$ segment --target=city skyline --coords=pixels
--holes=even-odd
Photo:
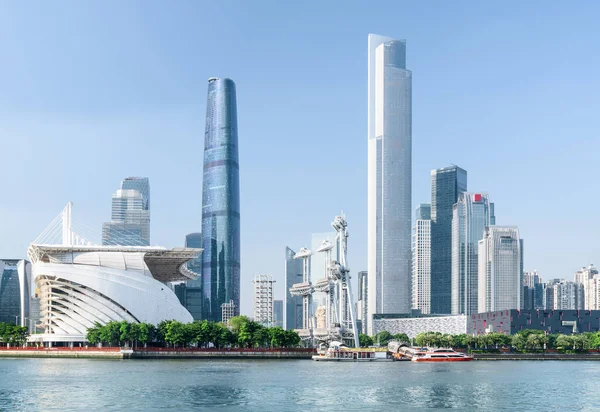
[[[244,168],[241,198],[245,217],[242,243],[243,279],[250,279],[256,273],[271,273],[282,282],[281,245],[304,246],[307,234],[318,230],[331,214],[343,208],[352,224],[352,275],[366,268],[366,157],[364,152],[366,77],[364,37],[372,30],[408,40],[410,68],[417,74],[414,91],[413,206],[429,198],[429,170],[455,163],[469,171],[470,190],[488,190],[502,207],[502,222],[516,223],[527,242],[526,269],[537,268],[544,278],[569,278],[582,263],[598,261],[593,239],[600,226],[593,218],[597,197],[593,178],[578,168],[547,165],[592,163],[600,145],[594,134],[598,90],[593,71],[599,56],[593,55],[596,7],[522,5],[498,14],[495,6],[472,3],[468,17],[458,8],[442,5],[434,11],[418,5],[390,5],[386,15],[355,5],[339,12],[341,25],[332,25],[326,16],[333,6],[323,5],[323,13],[314,17],[298,9],[298,22],[279,11],[258,7],[252,11],[211,4],[206,11],[194,6],[180,6],[168,11],[146,6],[146,15],[133,18],[139,10],[126,4],[110,29],[76,5],[63,12],[44,4],[37,5],[46,19],[29,18],[20,4],[7,5],[1,18],[8,39],[7,54],[13,64],[0,69],[3,93],[0,97],[1,136],[7,170],[20,170],[2,182],[7,193],[0,206],[4,218],[0,224],[3,257],[25,258],[26,246],[67,201],[72,200],[93,225],[107,220],[107,198],[124,175],[148,176],[152,181],[152,243],[179,247],[185,234],[198,230],[199,181],[204,123],[205,79],[217,73],[235,79],[242,93],[238,107],[244,138],[240,151]],[[170,15],[187,34],[183,37],[145,21]],[[195,54],[199,39],[214,35],[223,41]],[[80,35],[73,37],[51,28],[75,21]],[[197,18],[209,10],[221,24],[197,25]],[[251,289],[242,295],[242,312],[251,313]],[[345,166],[325,168],[334,153],[345,159]],[[313,182],[307,197],[299,196],[301,179]],[[115,16],[97,5],[95,18]],[[325,35],[335,49],[335,59],[322,41]],[[547,241],[551,235],[565,238],[560,246]],[[418,23],[422,18],[437,22],[432,28]],[[506,158],[521,166],[512,170],[506,167]],[[276,283],[276,296],[283,295],[283,282]],[[276,66],[265,71],[264,61],[275,61]],[[566,68],[577,71],[577,76],[563,76]],[[495,78],[512,78],[500,87]],[[589,230],[575,233],[571,228],[586,226]],[[267,35],[275,29],[280,35],[276,40]],[[562,58],[556,61],[556,48],[562,49]],[[556,197],[557,185],[567,192]],[[40,176],[53,184],[39,185]],[[547,87],[560,77],[559,87]],[[174,202],[184,193],[186,202]],[[259,27],[249,31],[248,21]],[[307,20],[315,30],[305,30]]]

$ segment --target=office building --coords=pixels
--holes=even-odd
[[[416,208],[415,215],[415,219],[418,220],[431,220],[431,204],[427,203],[422,203]]]
[[[284,269],[285,275],[285,315],[284,324],[286,330],[298,329],[302,329],[303,321],[303,303],[302,296],[292,296],[290,293],[290,288],[295,284],[303,282],[303,276],[302,259],[294,259],[296,252],[290,248],[286,246],[285,255],[285,265]]]
[[[284,324],[284,309],[283,300],[274,300],[273,303],[273,318],[274,326],[283,328]]]
[[[273,316],[274,316],[273,301],[273,287],[275,282],[271,275],[259,275],[261,274],[255,276],[253,283],[254,283],[254,321],[269,327],[273,325],[274,321]]]
[[[486,193],[460,193],[457,202],[453,207],[452,232],[452,308],[452,314],[464,314],[469,315],[478,311],[478,243],[483,238],[484,228],[495,224],[493,205]],[[432,286],[437,281],[432,277]],[[431,238],[434,239],[434,233]],[[434,252],[432,249],[432,257]]]
[[[412,73],[406,69],[406,41],[370,34],[368,40],[368,233],[369,318],[376,314],[405,314],[411,312],[411,207],[412,144]]]
[[[457,202],[459,194],[467,191],[467,171],[457,166],[450,166],[431,171],[431,205],[430,209],[431,229],[431,313],[440,314],[451,314],[452,268],[452,229],[453,207]]]
[[[364,334],[368,333],[368,271],[359,271],[358,274],[358,293],[357,306],[357,317],[361,324],[360,327],[360,332]]]
[[[521,309],[522,285],[522,252],[518,229],[514,227],[489,226],[485,228],[483,239],[479,241],[478,262],[478,313],[488,312],[511,309]]]
[[[413,236],[413,244],[412,248],[413,252],[412,267],[412,310],[418,310],[423,314],[431,314],[431,220],[416,219]]]
[[[150,245],[150,190],[148,178],[128,177],[122,181],[120,189],[112,196],[111,221],[103,224],[102,233],[102,245],[123,246],[146,246]]]
[[[187,262],[187,269],[197,274],[199,279],[186,281],[174,285],[174,291],[183,306],[185,306],[195,320],[199,320],[203,319],[203,300],[201,272],[202,272],[202,260],[200,256]],[[184,244],[186,248],[193,248],[202,249],[202,240],[201,233],[191,233],[186,235]]]
[[[530,310],[545,309],[544,300],[544,285],[541,277],[538,272],[534,270],[534,271],[524,273],[523,289],[524,301],[522,307],[525,310]]]
[[[204,249],[202,256],[203,308],[203,319],[222,321],[221,304],[234,300],[235,305],[235,315],[239,315],[240,299],[240,208],[237,117],[236,98],[236,88],[234,82],[229,79],[209,78],[208,85],[204,158],[202,202],[202,245]]]

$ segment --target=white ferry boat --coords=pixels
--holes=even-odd
[[[311,358],[315,361],[335,361],[358,362],[383,361],[392,361],[394,360],[391,354],[387,349],[369,348],[349,348],[344,344],[338,341],[332,341],[326,351],[323,347],[319,348],[318,353]]]
[[[462,362],[469,361],[473,360],[473,357],[460,352],[457,352],[452,349],[446,349],[442,348],[438,349],[429,349],[425,348],[415,352],[411,359],[414,362]]]

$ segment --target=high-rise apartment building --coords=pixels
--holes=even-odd
[[[273,295],[273,287],[275,282],[271,275],[259,275],[261,274],[255,276],[253,283],[254,283],[254,321],[269,327],[273,326],[274,322]]]
[[[489,226],[485,228],[483,239],[478,242],[478,313],[515,309],[521,309],[522,285],[522,252],[518,229],[514,227]]]
[[[574,274],[574,281],[582,285],[584,290],[584,308],[587,310],[593,310],[598,308],[597,295],[598,295],[597,290],[595,286],[598,282],[594,280],[598,275],[598,271],[592,264],[587,267],[583,267]]]
[[[553,303],[550,309],[559,310],[584,310],[584,289],[582,284],[572,281],[564,280],[564,279],[552,285]]]
[[[369,324],[373,314],[406,314],[411,312],[411,189],[412,167],[412,72],[406,69],[406,42],[369,33],[368,40],[368,227]]]
[[[290,288],[295,284],[302,283],[303,277],[302,259],[294,259],[296,252],[290,248],[286,246],[285,255],[285,265],[284,269],[285,275],[285,315],[284,324],[286,330],[298,329],[302,329],[303,321],[303,303],[302,296],[292,296],[290,293]]]
[[[523,289],[524,301],[521,307],[525,310],[532,310],[545,309],[544,300],[544,285],[541,277],[538,272],[536,270],[529,272],[524,272]]]
[[[284,324],[284,309],[283,300],[274,300],[273,303],[273,318],[274,326],[283,328]]]
[[[235,305],[235,315],[239,314],[240,300],[240,210],[237,113],[236,102],[236,88],[234,82],[229,79],[209,78],[208,88],[204,153],[202,206],[202,236],[203,240],[202,269],[204,319],[221,321],[221,305],[232,300]]]
[[[467,191],[467,171],[457,166],[450,166],[431,171],[431,205],[430,209],[431,229],[431,313],[438,314],[451,314],[452,284],[452,229],[453,207],[458,200],[459,194]]]
[[[418,310],[423,314],[431,314],[431,308],[431,220],[418,219],[422,216],[417,216],[414,229],[412,251],[413,249],[412,270],[412,309]]]
[[[361,333],[366,334],[368,333],[368,271],[359,271],[358,274],[358,288],[357,311],[357,317],[361,324]]]
[[[230,299],[230,301],[221,305],[221,322],[225,324],[226,325],[228,325],[231,318],[235,316],[236,316],[236,306],[234,301]]]
[[[120,189],[112,196],[111,221],[103,224],[102,233],[102,245],[108,245],[131,246],[150,246],[150,190],[148,178],[132,177],[128,177],[122,181]]]
[[[483,237],[485,228],[495,224],[493,205],[486,193],[460,193],[457,202],[453,208],[452,231],[452,275],[451,279],[452,305],[451,310],[453,314],[463,314],[468,315],[477,313],[478,309],[478,243]],[[432,286],[437,281],[432,277]],[[434,239],[434,233],[431,238]]]

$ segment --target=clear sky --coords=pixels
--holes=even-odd
[[[0,17],[0,151],[2,158],[0,209],[0,257],[25,258],[27,245],[44,229],[69,200],[75,203],[75,215],[97,228],[110,217],[110,198],[124,176],[149,176],[152,200],[152,244],[181,247],[186,233],[201,229],[201,193],[206,89],[209,76],[230,77],[236,82],[238,94],[242,244],[242,312],[251,313],[252,276],[266,272],[276,277],[278,298],[283,298],[284,247],[310,246],[311,233],[329,231],[332,218],[343,209],[349,222],[349,264],[353,273],[366,269],[367,165],[367,35],[371,32],[407,40],[407,68],[413,71],[413,204],[430,201],[430,169],[455,164],[467,169],[469,190],[488,192],[496,205],[497,224],[518,225],[525,242],[525,269],[538,269],[544,278],[571,277],[580,266],[600,261],[598,168],[600,108],[598,2],[504,1],[500,2],[460,1],[297,2],[293,1],[119,1],[3,2]]]

